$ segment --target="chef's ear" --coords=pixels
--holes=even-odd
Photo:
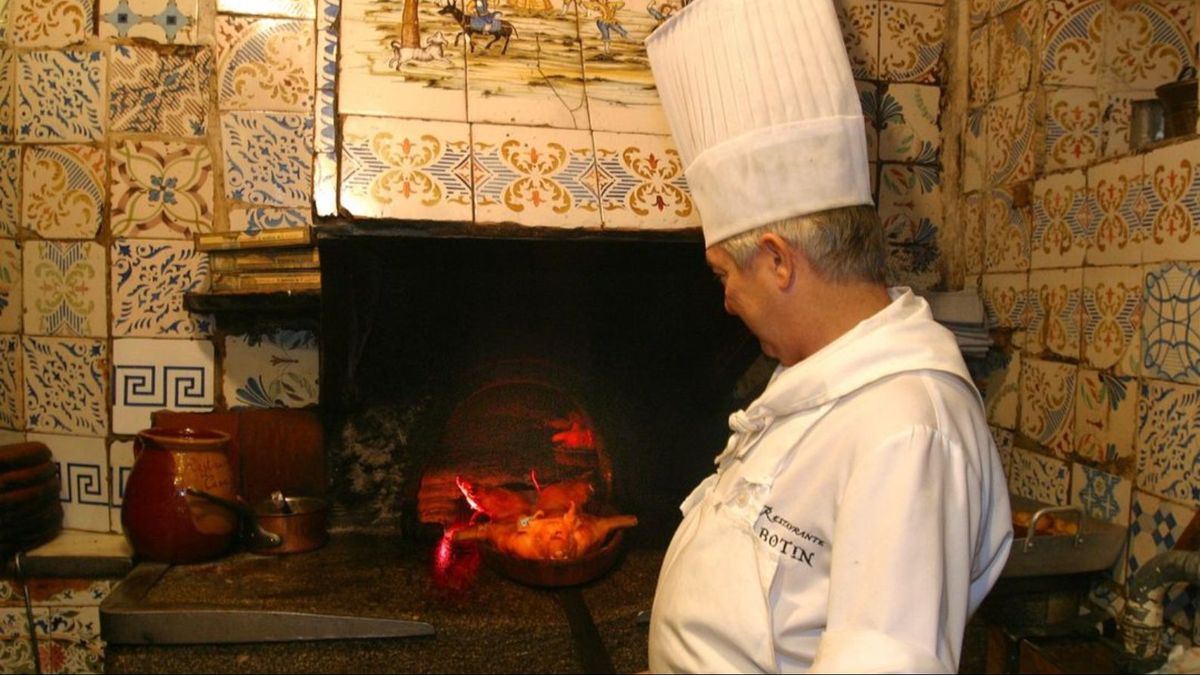
[[[790,286],[798,270],[798,266],[807,264],[801,253],[791,246],[784,238],[774,233],[765,233],[760,239],[759,244],[765,256],[770,273],[775,280],[778,287],[784,289]]]

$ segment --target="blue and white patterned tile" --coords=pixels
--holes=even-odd
[[[1031,269],[1057,267],[1081,267],[1086,252],[1088,241],[1085,218],[1080,216],[1087,213],[1087,192],[1086,177],[1083,170],[1045,176],[1035,183],[1033,193],[1033,228],[1031,240]]]
[[[104,150],[91,145],[69,145],[30,146],[25,150],[22,174],[23,220],[25,228],[46,238],[63,239],[93,239],[101,227],[105,203],[106,165]]]
[[[114,236],[192,239],[194,235],[212,231],[214,207],[214,169],[212,156],[207,146],[201,143],[164,142],[148,140],[122,140],[111,143],[110,225]]]
[[[1110,372],[1080,368],[1075,407],[1076,431],[1076,451],[1079,457],[1109,471],[1115,471],[1129,478],[1135,477],[1136,461],[1134,449],[1137,430],[1137,407],[1141,388],[1134,378],[1117,376]]]
[[[0,352],[12,357],[0,359],[0,427],[11,429],[21,429],[25,428],[24,403],[24,394],[22,384],[22,348],[20,336],[11,334],[0,334]]]
[[[1142,195],[1147,209],[1141,220],[1144,237],[1142,255],[1144,263],[1171,260],[1200,260],[1200,167],[1196,167],[1196,158],[1200,153],[1200,139],[1187,142],[1156,149],[1145,156],[1144,163],[1145,182]]]
[[[1174,81],[1184,68],[1195,65],[1190,32],[1195,2],[1191,0],[1147,0],[1133,3],[1107,3],[1102,30],[1103,36],[1105,73],[1116,85],[1151,92],[1159,85]]]
[[[85,607],[40,607],[35,613],[35,626],[44,672],[81,673],[102,673],[104,669],[103,657],[105,644],[100,635],[100,618],[98,606]],[[52,664],[59,667],[52,669],[46,668]]]
[[[1200,384],[1200,351],[1196,336],[1200,334],[1200,266],[1187,263],[1173,263],[1147,267],[1144,283],[1142,335],[1142,375],[1196,384]]]
[[[1129,521],[1133,482],[1128,479],[1102,471],[1080,463],[1074,463],[1072,471],[1071,504],[1080,504],[1086,517],[1124,526]]]
[[[20,207],[21,146],[15,145],[0,145],[0,236],[9,237],[15,237],[20,227]]]
[[[110,530],[114,532],[122,532],[121,513],[126,484],[134,463],[133,441],[114,441],[109,448],[109,462],[111,491],[110,496]]]
[[[102,51],[69,50],[65,51],[35,51],[17,54],[16,140],[27,142],[66,142],[100,140],[103,136],[103,108],[105,100],[105,66]]]
[[[281,407],[299,408],[317,404],[318,393],[318,346],[315,334],[311,331],[280,329],[273,333],[259,336],[237,335],[226,336],[223,382],[225,402],[228,407],[247,406],[262,408]]]
[[[1075,427],[1074,414],[1076,394],[1077,366],[1031,358],[1025,358],[1022,363],[1020,387],[1021,391],[1019,428],[1022,433],[1039,444],[1058,457],[1068,457],[1074,450],[1074,437]]]
[[[1130,538],[1128,569],[1128,574],[1132,575],[1143,565],[1156,555],[1172,549],[1195,514],[1196,510],[1134,489],[1130,514],[1129,534]]]
[[[1089,88],[1066,88],[1046,93],[1046,123],[1045,158],[1047,171],[1091,165],[1099,155],[1102,130],[1102,117],[1097,90]]]
[[[98,31],[100,38],[141,38],[161,43],[176,44],[197,44],[202,35],[200,28],[200,0],[99,0],[99,11],[97,21]]]
[[[212,342],[205,340],[123,338],[113,340],[113,433],[132,434],[151,425],[151,415],[154,411],[166,409],[190,412],[204,412],[212,409],[215,398],[215,359]]]
[[[939,160],[941,137],[938,123],[941,89],[936,86],[899,83],[891,83],[880,88],[877,123],[879,130],[879,160],[884,161],[898,161],[936,164]]]
[[[1147,379],[1142,385],[1137,410],[1137,487],[1157,495],[1200,505],[1200,473],[1197,473],[1196,459],[1200,454],[1200,391],[1197,387]]]
[[[0,333],[16,333],[21,331],[23,295],[22,286],[22,255],[17,242],[12,239],[0,239]]]
[[[880,74],[882,79],[894,82],[937,83],[940,79],[941,58],[944,40],[944,13],[941,7],[884,0],[880,4]]]
[[[337,122],[335,112],[335,95],[333,89],[318,89],[314,102],[314,150],[319,153],[331,153],[336,155]]]
[[[108,460],[104,437],[94,437],[35,433],[30,433],[27,440],[44,443],[51,451],[59,472],[60,482],[60,498],[63,508],[63,527],[96,532],[110,532],[109,509]]]
[[[14,65],[15,61],[12,50],[0,46],[0,141],[12,141],[14,132],[14,124],[13,93],[15,89],[16,71]],[[2,5],[0,7],[0,24],[4,21]]]
[[[319,28],[337,25],[340,14],[341,0],[316,0],[317,4],[317,12],[316,21]]]
[[[93,3],[89,0],[10,0],[8,18],[11,23],[10,41],[15,45],[23,47],[64,47],[82,42],[91,36],[93,29]]]
[[[880,107],[879,86],[874,82],[856,80],[855,83],[863,113],[867,145],[867,157],[872,169],[879,158],[879,126],[878,122]],[[872,175],[876,173],[872,170]]]
[[[113,131],[166,134],[182,137],[203,137],[207,131],[208,86],[213,65],[212,51],[207,47],[177,47],[168,51],[150,46],[121,44],[114,45],[110,60],[109,85],[109,123]]]
[[[932,288],[941,282],[941,268],[936,264],[941,254],[938,242],[938,234],[942,227],[943,219],[941,199],[940,172],[936,165],[884,163],[880,172],[878,210],[884,232],[887,258],[887,278],[889,285],[909,286],[919,290]]]
[[[1083,277],[1083,357],[1086,364],[1098,368],[1109,368],[1118,375],[1135,375],[1140,372],[1143,281],[1142,269],[1137,266],[1107,266],[1103,267],[1085,267]]]
[[[114,336],[173,337],[196,337],[209,335],[213,328],[212,316],[191,313],[184,306],[184,294],[191,292],[203,292],[208,286],[208,256],[195,250],[192,243],[166,240],[119,240],[112,246],[112,332]]]
[[[1096,86],[1099,66],[1101,60],[1103,11],[1106,3],[1101,0],[1047,0],[1042,59],[1043,82],[1048,85]]]
[[[597,163],[597,174],[604,227],[613,229],[666,230],[700,226],[699,216],[687,186],[681,159],[670,137],[630,133],[594,132]]]
[[[313,119],[307,115],[253,112],[229,112],[222,114],[222,135],[225,160],[225,196],[230,199],[253,204],[281,206],[308,206],[311,199],[313,154]]]
[[[106,433],[109,419],[107,406],[106,371],[109,362],[106,340],[44,337],[25,337],[22,341],[26,423],[26,428],[32,432],[102,435]]]
[[[220,110],[241,110],[303,112],[312,112],[315,86],[315,38],[313,22],[228,16],[222,15],[216,18],[218,98]]]
[[[229,222],[231,231],[245,232],[254,235],[266,230],[282,228],[307,227],[312,225],[312,215],[310,211],[292,208],[260,207],[253,208],[234,208],[229,211]]]
[[[217,10],[223,14],[239,14],[261,16],[273,16],[303,19],[313,19],[316,13],[316,0],[217,0]]]
[[[103,246],[94,242],[74,241],[28,241],[23,252],[24,280],[24,326],[26,335],[97,337],[107,337],[107,300],[104,277],[107,264]]]
[[[317,153],[314,159],[313,188],[313,209],[317,216],[337,216],[338,202],[338,153],[334,151]]]
[[[1060,460],[1018,447],[1013,447],[1008,479],[1010,492],[1015,495],[1050,505],[1066,505],[1068,500],[1069,464]]]

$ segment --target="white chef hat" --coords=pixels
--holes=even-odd
[[[694,0],[651,34],[645,43],[660,98],[684,164],[689,187],[700,214],[706,247],[769,222],[832,208],[872,203],[863,115],[832,0]]]

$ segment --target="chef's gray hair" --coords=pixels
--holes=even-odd
[[[805,254],[814,270],[827,281],[885,283],[885,258],[882,228],[875,207],[867,205],[837,208],[776,221],[737,235],[717,244],[731,256],[739,267],[744,269],[750,262],[759,246],[760,237],[767,233],[775,233]]]

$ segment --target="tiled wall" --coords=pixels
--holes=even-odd
[[[114,582],[110,580],[71,580],[47,579],[31,580],[28,585],[36,640],[30,640],[29,621],[25,607],[24,587],[13,580],[0,579],[0,673],[35,673],[35,663],[40,664],[42,673],[103,673],[104,644],[100,637],[99,605],[112,589]],[[37,648],[37,662],[33,656]]]
[[[961,140],[962,170],[957,190],[964,232],[962,265],[967,284],[981,287],[992,322],[1013,334],[1006,367],[994,373],[988,389],[988,411],[1007,462],[1012,492],[1054,504],[1079,503],[1089,516],[1130,526],[1129,547],[1110,581],[1096,589],[1095,597],[1110,610],[1120,606],[1124,580],[1157,553],[1170,548],[1200,507],[1200,485],[1194,467],[1200,459],[1200,294],[1200,140],[1194,135],[1141,147],[1131,135],[1132,101],[1154,97],[1155,86],[1175,80],[1183,68],[1194,64],[1200,11],[1193,0],[1038,0],[1006,1],[972,0],[966,8],[967,120]],[[1168,593],[1168,618],[1189,638],[1196,609],[1194,592],[1179,585]]]

